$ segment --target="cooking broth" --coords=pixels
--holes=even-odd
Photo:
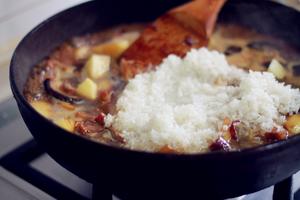
[[[119,59],[122,54],[138,37],[146,24],[132,24],[118,26],[100,32],[72,38],[61,45],[40,63],[34,66],[26,84],[24,92],[27,101],[42,115],[71,133],[85,136],[96,141],[114,145],[123,146],[126,142],[119,131],[105,126],[104,117],[108,114],[116,114],[115,104],[119,96],[126,85],[127,81],[121,77],[119,66]],[[218,24],[209,42],[208,48],[219,51],[224,53],[229,63],[244,69],[249,69],[257,71],[267,71],[271,63],[274,59],[284,68],[285,76],[280,80],[298,87],[300,86],[300,52],[291,45],[279,39],[261,34],[247,28],[231,24]],[[230,140],[229,144],[233,150],[255,146],[286,138],[286,137],[295,133],[281,133],[275,131],[271,134],[267,134],[263,137],[237,141]],[[106,71],[95,71],[93,65],[97,61],[108,67]],[[220,141],[214,141],[210,150],[226,150]],[[178,153],[168,146],[163,146],[160,151],[168,153]],[[233,121],[227,121],[228,126],[235,126]],[[101,74],[96,77],[90,77],[96,74]],[[187,43],[192,41],[181,41]],[[84,91],[93,91],[88,93]]]

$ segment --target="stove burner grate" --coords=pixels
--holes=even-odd
[[[47,193],[53,197],[57,199],[87,200],[88,198],[76,192],[53,179],[37,170],[30,165],[31,162],[45,153],[36,143],[34,140],[30,140],[9,153],[0,159],[0,165],[9,171],[30,183],[36,187]],[[290,177],[278,183],[274,187],[273,196],[273,200],[294,200],[300,199],[300,190],[296,191],[294,195],[292,192],[292,177]],[[97,188],[102,186],[96,185],[93,191],[93,199],[112,199],[112,195],[110,193],[96,192],[98,191],[102,191],[104,190],[97,190]]]
[[[36,187],[49,194],[55,198],[60,199],[86,200],[87,198],[81,195],[58,182],[35,169],[29,165],[32,161],[40,156],[46,152],[40,149],[34,140],[30,140],[0,159],[0,165],[9,171],[30,183]]]

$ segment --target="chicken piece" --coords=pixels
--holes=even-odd
[[[170,54],[174,54],[182,57],[192,48],[199,48],[208,44],[208,40],[213,31],[214,26],[217,18],[218,13],[225,2],[225,0],[196,0],[181,6],[173,9],[157,19],[156,21],[147,27],[145,29],[141,35],[123,54],[121,58],[121,70],[122,76],[126,79],[132,78],[138,73],[146,71],[161,62],[163,58],[164,58]]]

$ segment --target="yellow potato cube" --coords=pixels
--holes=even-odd
[[[95,53],[100,54],[104,54],[112,56],[114,58],[118,58],[130,45],[129,41],[124,39],[115,39],[110,42],[98,45],[93,47],[92,50]]]
[[[97,97],[97,86],[95,82],[88,78],[86,78],[83,82],[79,84],[76,90],[79,95],[86,98],[91,100],[95,100]]]
[[[84,47],[80,47],[75,50],[75,58],[76,60],[80,60],[88,58],[91,52],[89,47],[88,47],[82,46]]]
[[[286,71],[284,67],[275,59],[273,59],[270,64],[268,68],[268,72],[270,72],[278,79],[283,79],[286,75]]]
[[[49,103],[45,101],[34,101],[30,103],[33,108],[38,112],[45,117],[49,118],[48,117],[52,114],[52,111],[50,103]]]
[[[300,114],[294,114],[296,115],[292,115],[288,117],[284,125],[287,130],[291,133],[295,134],[300,133]]]
[[[53,121],[55,124],[68,131],[72,132],[74,131],[74,127],[75,123],[74,120],[70,119],[62,118],[58,119],[57,119]]]
[[[86,61],[85,67],[88,77],[93,79],[97,79],[104,75],[105,73],[109,71],[110,66],[110,62],[111,60],[109,56],[105,55],[98,55],[94,54],[92,55],[91,55],[87,62]]]

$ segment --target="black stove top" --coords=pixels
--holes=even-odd
[[[20,116],[15,103],[12,98],[0,104],[0,199],[25,199],[92,199],[92,185],[63,168],[59,165],[38,146],[30,134]],[[272,200],[273,186],[257,192],[232,199],[243,200]],[[293,188],[295,200],[300,200],[300,180],[300,173],[294,175],[293,181],[294,185]],[[284,192],[288,193],[290,189],[290,179],[277,186],[280,197]],[[282,199],[282,196],[277,199]],[[114,197],[112,199],[118,199]]]

